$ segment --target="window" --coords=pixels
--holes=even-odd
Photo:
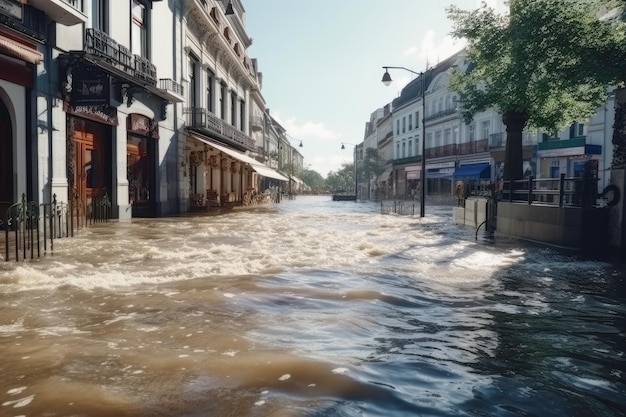
[[[410,132],[413,128],[413,116],[411,113],[408,117],[408,128]]]
[[[436,133],[435,131],[435,147],[438,147],[442,145],[441,140],[442,142],[442,133],[441,131],[437,131]]]
[[[473,142],[475,139],[475,128],[474,124],[470,124],[472,125],[468,125],[468,136],[469,142]]]
[[[420,124],[419,118],[419,114],[420,114],[418,110],[415,114],[415,127],[418,128],[419,128]]]
[[[189,57],[189,81],[188,102],[189,106],[196,108],[197,107],[201,107],[199,102],[197,98],[198,90],[198,81],[197,73],[199,65],[198,59],[195,56],[191,55]]]
[[[400,133],[400,120],[397,120],[396,133],[396,135],[399,135]]]
[[[229,123],[233,126],[238,127],[236,126],[237,116],[236,112],[237,108],[236,106],[237,104],[237,96],[235,92],[231,90],[230,111],[230,116],[231,122]]]
[[[450,145],[452,142],[452,138],[451,129],[446,129],[444,132],[444,145]]]
[[[239,105],[240,103],[240,109],[239,113],[240,119],[240,125],[239,127],[241,131],[245,131],[246,122],[245,124],[246,117],[245,106],[246,108],[244,100],[240,100]]]
[[[133,53],[145,58],[149,59],[148,46],[148,29],[147,10],[145,5],[138,0],[133,0],[132,5],[132,18],[131,49]]]
[[[480,135],[481,140],[484,139],[488,139],[490,134],[490,122],[488,119],[487,121],[483,121],[481,124],[481,133],[480,131],[481,137]]]
[[[226,116],[226,103],[227,87],[225,84],[221,84],[220,90],[219,103],[219,107],[220,112],[219,117],[224,120]]]
[[[459,129],[458,127],[454,127],[452,130],[452,140],[454,144],[458,144],[459,142]]]
[[[400,157],[400,145],[398,142],[396,145],[396,159],[399,159]]]
[[[405,133],[406,131],[406,117],[403,117],[402,120],[402,133]]]
[[[412,142],[411,138],[409,138],[408,145],[408,157],[413,156]]]
[[[405,158],[406,156],[406,144],[404,140],[402,143],[402,158]]]
[[[108,0],[92,0],[92,12],[91,10],[92,18],[92,25],[94,29],[97,29],[103,32],[108,33],[109,29],[108,26]]]
[[[575,137],[584,136],[584,124],[580,124],[580,123],[575,122],[570,126],[570,130],[569,137],[570,139]]]
[[[428,148],[432,148],[433,146],[433,137],[432,133],[428,133],[427,136],[427,140],[426,144]]]
[[[207,69],[206,88],[206,107],[208,111],[214,113],[214,88],[215,76],[213,72],[209,69]]]

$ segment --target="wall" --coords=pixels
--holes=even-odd
[[[602,254],[609,246],[608,234],[609,230],[609,208],[591,208],[587,209],[571,207],[543,206],[504,202],[498,202],[497,233],[581,251],[588,254]]]

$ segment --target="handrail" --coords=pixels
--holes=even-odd
[[[598,193],[597,186],[599,179],[594,177],[565,177],[565,174],[561,174],[559,178],[536,178],[532,177],[522,180],[507,181],[503,183],[502,196],[502,200],[512,202],[525,203],[531,205],[548,205],[562,207],[590,207],[595,205]]]

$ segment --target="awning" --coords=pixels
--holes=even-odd
[[[29,47],[23,44],[17,42],[7,37],[0,35],[0,51],[11,56],[33,64],[39,64],[43,58],[43,55],[35,48]]]
[[[263,164],[258,163],[254,164],[251,164],[253,170],[262,176],[280,180],[283,181],[289,181],[289,179],[285,177],[276,171],[270,168]]]
[[[191,134],[192,137],[242,162],[250,165],[254,171],[263,176],[276,179],[283,181],[288,181],[290,180],[273,169],[241,152],[216,143],[197,135]]]
[[[453,177],[456,180],[471,180],[486,179],[490,179],[491,175],[490,166],[488,163],[482,163],[478,164],[470,164],[461,166],[454,172]]]
[[[391,175],[392,169],[390,168],[383,172],[383,174],[378,177],[378,182],[384,182],[388,180],[390,175]]]

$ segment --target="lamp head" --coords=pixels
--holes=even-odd
[[[391,84],[392,80],[387,68],[385,68],[385,72],[382,78],[382,81],[385,86],[389,86]]]
[[[345,147],[343,143],[342,142],[341,149],[344,150],[345,148]]]
[[[234,14],[233,5],[232,7],[232,2],[233,1],[229,0],[225,11],[225,15],[232,15]]]

